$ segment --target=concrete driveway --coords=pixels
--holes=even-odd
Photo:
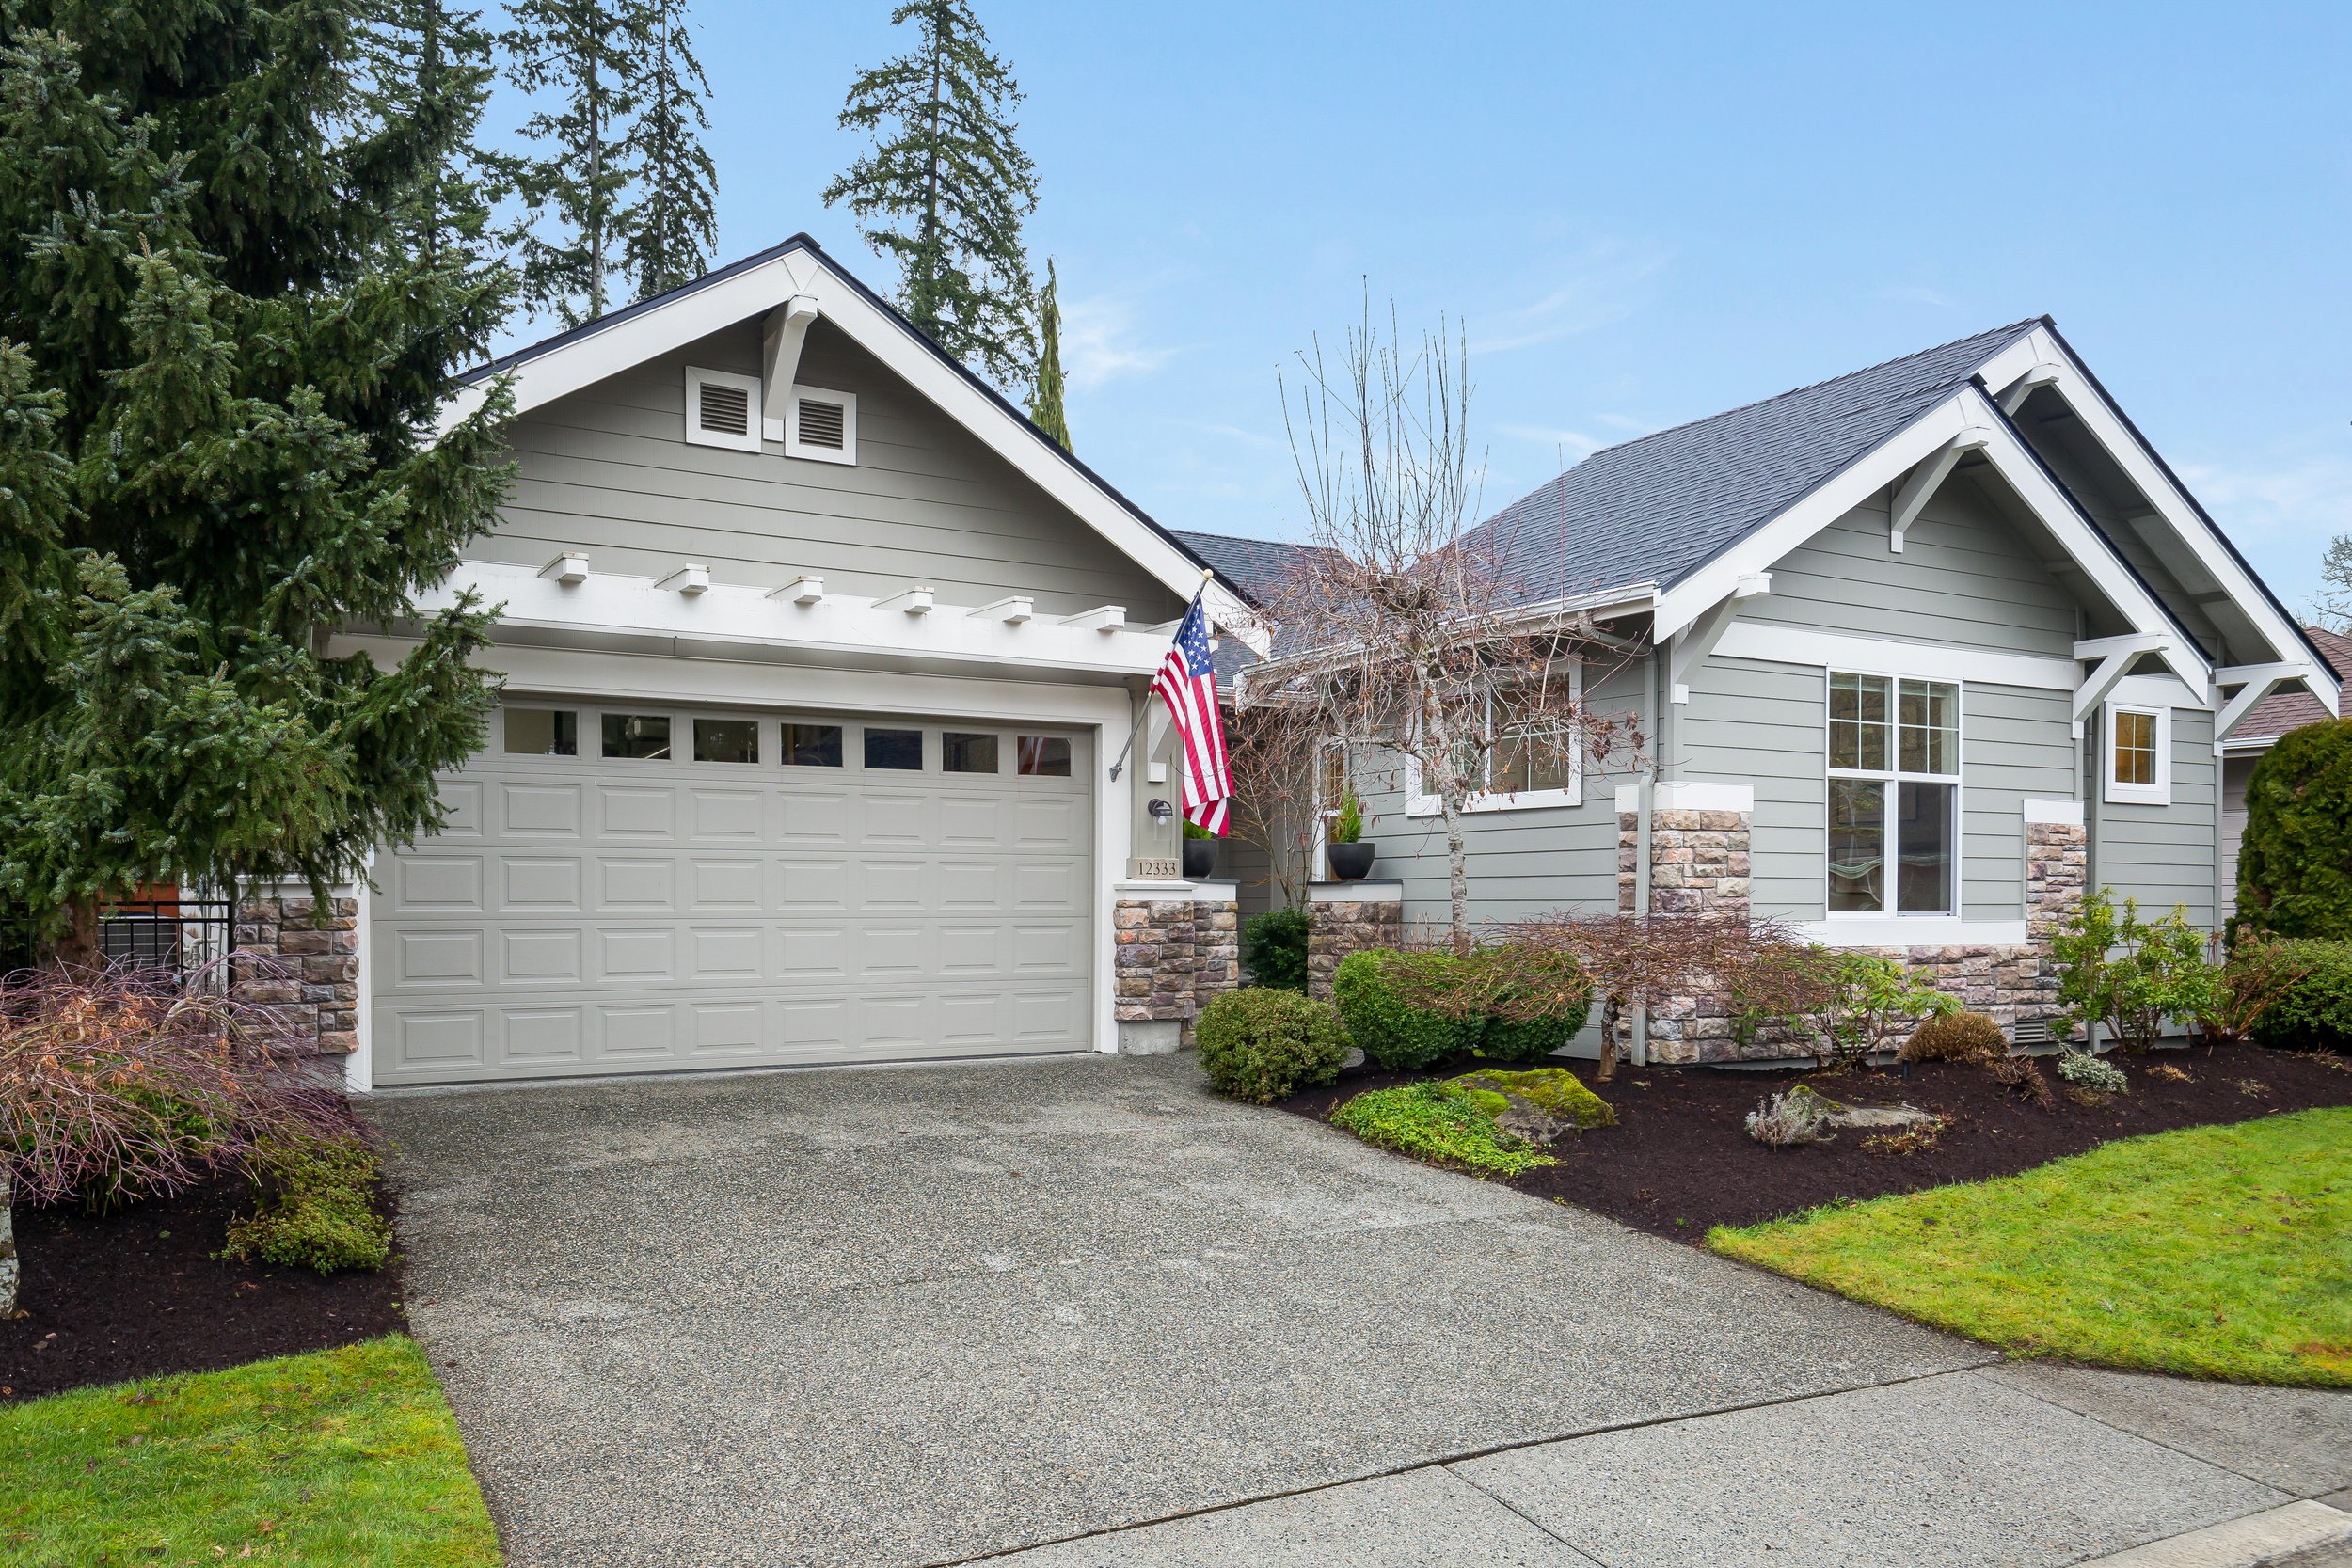
[[[922,1564],[960,1560],[1104,1532],[1378,1476],[1410,1491],[1416,1468],[1453,1463],[1443,1484],[1476,1489],[1473,1458],[1542,1504],[1481,1491],[1518,1532],[1575,1484],[1501,1450],[1738,1410],[1740,1449],[1773,1448],[1773,1406],[1866,1389],[1872,1432],[1914,1431],[1944,1404],[1981,1449],[2006,1401],[2034,1408],[2017,1431],[2047,1466],[2055,1430],[2090,1418],[1987,1383],[1955,1404],[1902,1391],[1991,1360],[1977,1349],[1581,1212],[1377,1153],[1329,1129],[1211,1098],[1185,1058],[1079,1057],[972,1067],[806,1072],[386,1096],[369,1111],[395,1142],[413,1326],[448,1389],[515,1568],[658,1563]],[[2058,1562],[2264,1507],[2281,1494],[2135,1437],[2106,1483],[2120,1497],[2085,1544],[2042,1536],[2035,1552],[1970,1560]],[[1634,1434],[1611,1440],[1606,1493],[1631,1500],[1650,1475],[1679,1497],[1712,1484],[1684,1448]],[[1791,1405],[1797,1436],[1835,1471],[1872,1461],[1829,1439],[1841,1426],[1813,1402]],[[1421,1561],[1350,1550],[1314,1561]]]

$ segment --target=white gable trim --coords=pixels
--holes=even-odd
[[[1013,418],[815,251],[798,244],[764,262],[654,305],[527,358],[508,372],[517,413],[532,410],[713,333],[766,314],[800,295],[814,300],[820,314],[1181,598],[1189,599],[1200,587],[1201,570],[1025,422]],[[437,433],[444,433],[481,407],[489,391],[486,381],[464,388],[442,410]]]
[[[2297,627],[2274,604],[2110,403],[2054,332],[2038,326],[1988,362],[1980,372],[1987,385],[2004,395],[2028,381],[2050,386],[2151,503],[2185,546],[2255,626],[2279,662],[2313,664]],[[2303,676],[2315,697],[2331,712],[2339,705],[2338,683],[2324,667],[2315,667]]]
[[[2193,687],[2203,688],[2211,669],[2182,638],[2158,601],[2129,570],[2037,462],[1981,391],[1971,386],[1961,390],[1659,597],[1655,633],[1661,640],[1688,626],[1736,592],[1741,579],[1761,573],[1839,518],[1957,442],[1979,447],[1988,460],[2052,532],[2089,578],[2139,632],[2165,637],[2163,656]]]

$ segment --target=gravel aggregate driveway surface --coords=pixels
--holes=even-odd
[[[1327,1127],[1213,1098],[1188,1054],[645,1080],[380,1096],[368,1112],[394,1141],[413,1327],[447,1387],[515,1568],[626,1564],[920,1564],[948,1561],[1580,1433],[1909,1379],[1990,1361],[1975,1348],[1594,1216],[1376,1152]]]

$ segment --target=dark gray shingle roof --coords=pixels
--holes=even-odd
[[[2265,745],[2296,728],[2334,717],[2316,697],[2300,690],[2274,693],[2255,705],[2226,742],[2233,748]],[[2308,639],[2341,680],[2352,670],[2352,640],[2313,626],[2304,628]]]
[[[1845,469],[1967,383],[1988,358],[2042,323],[2038,319],[2016,323],[1596,451],[1551,482],[1482,523],[1471,537],[1491,544],[1517,594],[1534,601],[1647,581],[1669,587]]]
[[[1313,553],[1315,546],[1171,529],[1168,533],[1206,565],[1254,602],[1263,602],[1264,591],[1276,587],[1295,571],[1301,559]]]

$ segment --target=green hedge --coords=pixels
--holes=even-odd
[[[1240,942],[1240,959],[1257,985],[1303,992],[1307,990],[1310,921],[1306,911],[1295,908],[1264,911],[1243,923]]]
[[[2322,1049],[2352,1054],[2352,942],[2323,941],[2294,941],[2279,943],[2281,958],[2307,970],[2300,979],[2259,1016],[2251,1034],[2262,1045],[2289,1049]]]
[[[1351,1041],[1375,1064],[1391,1072],[1416,1070],[1477,1047],[1484,1020],[1450,1018],[1409,1002],[1397,981],[1409,976],[1438,984],[1455,971],[1459,963],[1452,955],[1435,952],[1404,952],[1377,948],[1358,951],[1342,959],[1333,976],[1334,1001]]]
[[[1346,1037],[1334,1006],[1292,990],[1257,987],[1219,994],[1200,1012],[1194,1029],[1200,1062],[1213,1085],[1227,1096],[1253,1103],[1268,1103],[1285,1098],[1301,1086],[1327,1085],[1336,1079],[1345,1053]]]
[[[2249,774],[2246,797],[2246,822],[2240,847],[2235,927],[2246,926],[2289,939],[2352,940],[2352,720],[2332,720],[2303,726],[2285,735],[2262,756]]]
[[[1484,1056],[1504,1061],[1528,1062],[1544,1060],[1583,1028],[1592,1006],[1589,996],[1569,1008],[1525,1020],[1490,1015],[1486,1019],[1477,1042],[1477,1051]],[[1512,999],[1506,995],[1497,1000],[1506,1004]]]

